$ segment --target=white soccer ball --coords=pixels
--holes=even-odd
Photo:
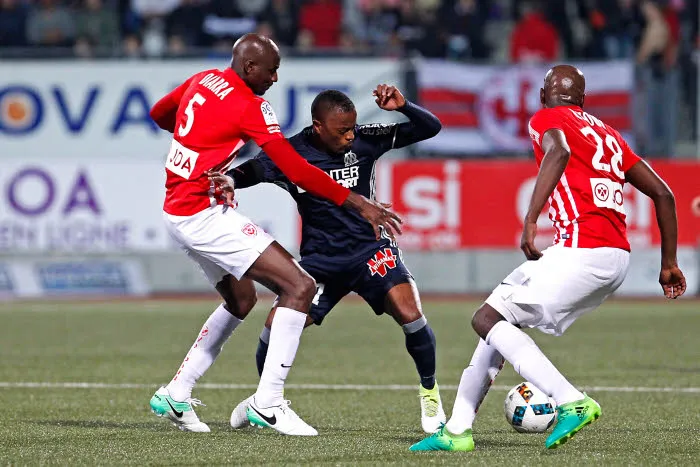
[[[506,397],[504,407],[505,415],[508,422],[516,431],[523,433],[544,433],[554,422],[556,418],[556,405],[555,401],[538,388],[529,382],[523,382],[511,389]]]

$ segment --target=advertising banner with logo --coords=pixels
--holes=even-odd
[[[162,213],[165,174],[164,163],[158,160],[141,160],[50,158],[26,157],[22,159],[4,159],[0,179],[0,253],[35,252],[116,252],[165,250],[175,248],[163,224]],[[298,250],[298,226],[296,208],[287,193],[275,186],[258,186],[238,192],[239,210],[277,238],[280,243],[293,251]],[[5,282],[0,269],[0,289]]]
[[[501,153],[508,152],[523,153],[531,150],[531,144],[528,134],[528,120],[541,107],[539,93],[548,66],[526,65],[478,65],[448,62],[440,60],[425,60],[418,63],[419,101],[438,116],[444,125],[438,136],[420,144],[423,149],[441,153]],[[633,62],[613,61],[602,63],[590,62],[577,64],[587,78],[586,110],[619,130],[632,147],[632,96],[634,85],[634,75]]]
[[[383,164],[377,174],[378,200],[393,203],[393,207],[404,219],[403,234],[398,242],[405,250],[448,250],[478,248],[518,248],[520,239],[522,223],[535,182],[537,169],[534,161],[408,161]],[[678,207],[679,229],[679,242],[682,246],[696,247],[700,241],[700,217],[692,213],[692,200],[700,195],[700,163],[659,161],[652,164],[674,191]],[[624,189],[624,209],[626,213],[629,239],[633,247],[643,248],[659,245],[660,240],[652,202],[627,183]],[[541,246],[550,245],[555,231],[545,211],[538,220],[538,240]]]
[[[227,67],[227,60],[187,60],[167,62],[134,62],[120,61],[77,62],[52,61],[30,62],[0,62],[0,152],[4,159],[32,155],[50,159],[60,157],[100,159],[163,159],[168,150],[169,135],[158,129],[147,113],[154,102],[194,73],[208,69]],[[355,101],[360,122],[388,122],[396,119],[395,115],[378,109],[370,92],[380,83],[402,84],[399,62],[385,59],[285,59],[279,72],[279,81],[264,95],[275,110],[283,132],[289,137],[310,123],[310,105],[317,92],[331,88],[345,92]]]

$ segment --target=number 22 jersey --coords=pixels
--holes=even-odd
[[[558,129],[563,132],[570,148],[570,158],[564,173],[549,199],[549,216],[555,228],[554,243],[573,248],[613,247],[630,251],[630,246],[626,233],[623,187],[625,182],[625,172],[640,160],[623,139],[618,131],[576,106],[561,106],[541,109],[530,119],[529,130],[533,143],[536,161],[539,168],[544,157],[542,146],[543,135],[549,130]]]

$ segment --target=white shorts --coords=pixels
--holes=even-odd
[[[629,264],[629,252],[615,248],[603,248],[585,249],[571,248],[555,245],[543,251],[543,255],[538,261],[527,261],[517,268],[496,287],[486,302],[500,313],[508,322],[525,327],[537,328],[546,334],[561,335],[580,316],[595,309],[623,283]]]
[[[231,274],[239,281],[246,272],[262,253],[275,239],[253,222],[230,207],[225,209],[221,204],[204,210],[191,216],[176,216],[163,212],[166,227],[173,239],[179,243],[189,257],[194,260],[214,287],[226,274]]]

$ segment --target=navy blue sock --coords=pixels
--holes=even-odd
[[[264,365],[268,351],[269,343],[270,330],[268,328],[264,327],[262,332],[260,336],[255,358],[256,358],[256,365],[260,377],[263,371]]]
[[[421,317],[420,319],[408,324],[402,326],[406,335],[405,340],[407,350],[413,359],[420,377],[421,385],[427,389],[431,389],[435,386],[436,360],[436,340],[434,334],[425,317]]]

